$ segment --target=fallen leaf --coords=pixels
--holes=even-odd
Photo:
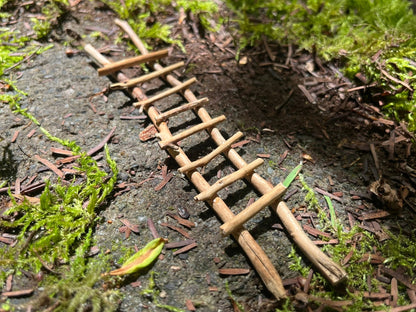
[[[150,265],[159,255],[162,250],[166,240],[162,238],[157,238],[148,243],[144,248],[140,250],[132,256],[123,264],[121,268],[109,272],[110,275],[122,275],[131,274]]]

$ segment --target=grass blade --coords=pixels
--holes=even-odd
[[[282,184],[283,184],[284,187],[288,188],[289,186],[293,181],[299,173],[301,171],[302,167],[302,163],[299,164],[299,165],[295,167],[285,179]]]

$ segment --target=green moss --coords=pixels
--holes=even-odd
[[[55,311],[85,311],[85,310],[97,312],[112,312],[117,310],[121,296],[118,290],[107,289],[101,278],[101,273],[108,270],[110,260],[108,256],[101,255],[92,259],[87,259],[86,254],[88,246],[87,240],[90,240],[90,232],[84,244],[78,248],[75,254],[73,263],[69,269],[62,268],[60,276],[48,275],[44,283],[45,289],[40,296],[34,303],[35,307],[39,310],[45,309],[48,306],[56,305]]]
[[[154,0],[150,1],[144,0],[130,0],[122,1],[100,0],[116,12],[121,19],[126,20],[138,36],[142,39],[149,39],[153,41],[158,40],[171,44],[177,44],[183,51],[184,48],[179,38],[173,37],[171,32],[172,26],[160,23],[157,19],[161,17],[171,15],[173,11],[183,8],[187,12],[191,12],[198,17],[204,27],[210,30],[215,30],[208,20],[208,16],[215,14],[218,10],[217,4],[213,1],[209,0],[205,1],[180,1],[173,3],[168,0]]]
[[[20,107],[19,100],[23,92],[14,87],[13,81],[9,80],[14,92],[0,93],[0,100],[4,103],[8,103],[13,112],[26,117],[36,124],[48,139],[59,143],[81,156],[77,161],[78,181],[76,176],[69,185],[60,181],[54,184],[48,181],[37,205],[26,200],[18,204],[10,193],[10,198],[14,205],[4,214],[16,214],[13,221],[0,221],[0,227],[18,234],[17,243],[14,247],[7,246],[0,249],[0,281],[3,282],[9,274],[20,275],[21,269],[37,273],[42,269],[51,273],[45,275],[42,284],[45,290],[35,303],[39,310],[55,305],[54,311],[78,311],[87,307],[92,311],[116,311],[120,297],[117,291],[104,289],[99,275],[108,269],[108,257],[88,258],[88,253],[93,243],[92,234],[97,222],[97,209],[103,204],[112,190],[117,177],[117,166],[111,158],[107,146],[105,150],[107,163],[111,170],[110,176],[99,168],[95,160],[83,153],[78,145],[74,142],[55,137],[42,127],[35,117]],[[0,57],[4,60],[0,64],[1,75],[8,68],[23,59],[24,55],[17,57],[9,55],[18,50],[23,51],[31,47],[26,47],[27,38],[19,38],[15,32],[3,31],[0,36],[18,43],[16,46],[0,45]],[[32,53],[40,53],[51,46],[32,49]],[[3,309],[8,309],[8,304],[4,303]],[[10,312],[15,309],[10,305]]]
[[[373,254],[376,249],[385,258],[384,265],[393,269],[402,268],[407,271],[408,276],[415,277],[416,258],[415,260],[416,248],[415,237],[409,237],[401,234],[397,235],[389,233],[390,239],[381,242],[372,234],[356,226],[346,232],[338,219],[329,220],[325,213],[319,213],[319,210],[324,210],[320,207],[316,193],[307,185],[302,175],[300,175],[300,180],[306,193],[305,200],[308,204],[310,208],[317,209],[321,226],[326,229],[331,230],[333,234],[340,242],[335,245],[326,245],[321,249],[330,256],[334,261],[339,263],[349,255],[350,259],[347,266],[344,267],[348,275],[345,294],[333,289],[325,279],[316,271],[311,282],[311,295],[323,298],[328,298],[332,300],[352,300],[352,305],[344,308],[343,311],[369,311],[387,309],[385,306],[375,306],[371,300],[363,298],[362,293],[369,290],[368,280],[373,290],[378,288],[379,284],[387,287],[375,278],[376,274],[377,266],[371,264],[370,259],[366,260],[365,254]],[[295,248],[294,247],[289,255],[291,261],[290,268],[305,277],[308,273],[310,268],[304,265],[301,257]],[[399,300],[402,305],[410,304],[404,288],[400,286],[399,291]],[[355,293],[348,292],[348,289],[353,289]],[[335,230],[333,224],[337,224]]]

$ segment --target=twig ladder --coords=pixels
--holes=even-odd
[[[207,98],[198,99],[188,87],[197,80],[192,78],[184,82],[179,81],[171,74],[172,70],[184,64],[178,63],[165,68],[155,61],[153,67],[155,71],[147,75],[129,80],[123,73],[118,72],[116,77],[119,83],[113,85],[114,89],[131,88],[131,95],[139,101],[133,106],[140,106],[147,114],[157,129],[160,140],[159,145],[173,157],[180,167],[179,171],[185,174],[194,185],[200,193],[194,199],[199,200],[204,200],[212,207],[224,223],[220,228],[223,235],[231,234],[240,245],[270,292],[278,299],[286,298],[286,294],[281,278],[268,257],[243,224],[251,218],[262,209],[269,206],[276,212],[292,239],[314,265],[332,285],[336,285],[346,280],[347,274],[340,265],[334,262],[317,247],[307,236],[284,202],[279,200],[287,188],[282,185],[273,186],[253,170],[263,163],[263,159],[257,159],[249,164],[230,146],[244,135],[239,131],[226,141],[215,125],[225,120],[225,116],[211,117],[203,105],[208,102]],[[115,23],[125,31],[142,54],[141,56],[124,61],[113,63],[108,60],[89,44],[85,45],[85,49],[103,68],[99,74],[107,74],[126,67],[126,64],[136,64],[144,59],[148,62],[156,60],[166,55],[166,50],[149,53],[127,22],[116,19]],[[216,193],[226,186],[240,179],[245,179],[264,195],[236,216]],[[206,130],[218,146],[214,151],[197,160],[191,161],[182,149],[175,144],[179,141],[202,130]],[[210,185],[196,168],[204,166],[222,152],[235,166],[238,170]],[[166,121],[170,118],[188,110],[192,110],[201,118],[202,123],[173,136]],[[137,84],[144,81],[163,76],[172,87],[166,91],[158,94],[151,98],[147,97]],[[162,98],[180,92],[189,103],[160,114],[153,104]]]

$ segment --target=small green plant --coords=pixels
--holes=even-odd
[[[143,295],[149,298],[155,305],[157,307],[173,312],[185,312],[185,310],[169,305],[167,305],[160,303],[158,299],[160,291],[157,287],[154,277],[155,277],[156,273],[153,271],[150,272],[149,282],[147,288],[140,292]]]
[[[187,12],[191,12],[200,19],[202,25],[209,30],[214,30],[214,27],[209,23],[208,17],[213,15],[218,11],[218,7],[216,3],[210,0],[202,1],[179,1],[174,4],[170,1],[166,0],[152,0],[154,1],[138,0],[115,1],[107,0],[100,0],[116,12],[121,19],[126,20],[135,32],[141,39],[160,40],[167,43],[178,45],[183,51],[184,49],[181,41],[177,38],[172,37],[171,26],[159,22],[156,17],[170,14],[174,11],[182,8]]]
[[[274,311],[277,312],[293,312],[295,311],[292,303],[290,299],[291,298],[287,298],[284,303],[280,309],[278,308]]]
[[[243,306],[236,300],[234,295],[233,295],[228,283],[227,279],[225,282],[225,288],[230,299],[232,303],[234,303],[237,307],[239,312],[245,312],[245,310]]]
[[[302,276],[306,277],[307,276],[310,269],[311,268],[306,267],[302,262],[302,258],[298,255],[297,251],[292,246],[291,251],[288,256],[289,259],[291,259],[291,263],[289,264],[289,268],[294,271],[299,272]]]
[[[325,230],[329,222],[328,223],[328,218],[324,210],[323,209],[320,205],[317,197],[315,193],[312,188],[311,189],[307,183],[306,183],[302,174],[299,174],[299,181],[301,182],[303,189],[308,192],[307,193],[305,197],[305,200],[308,204],[308,209],[313,210],[314,210],[318,213],[318,217],[319,217],[321,227]]]

